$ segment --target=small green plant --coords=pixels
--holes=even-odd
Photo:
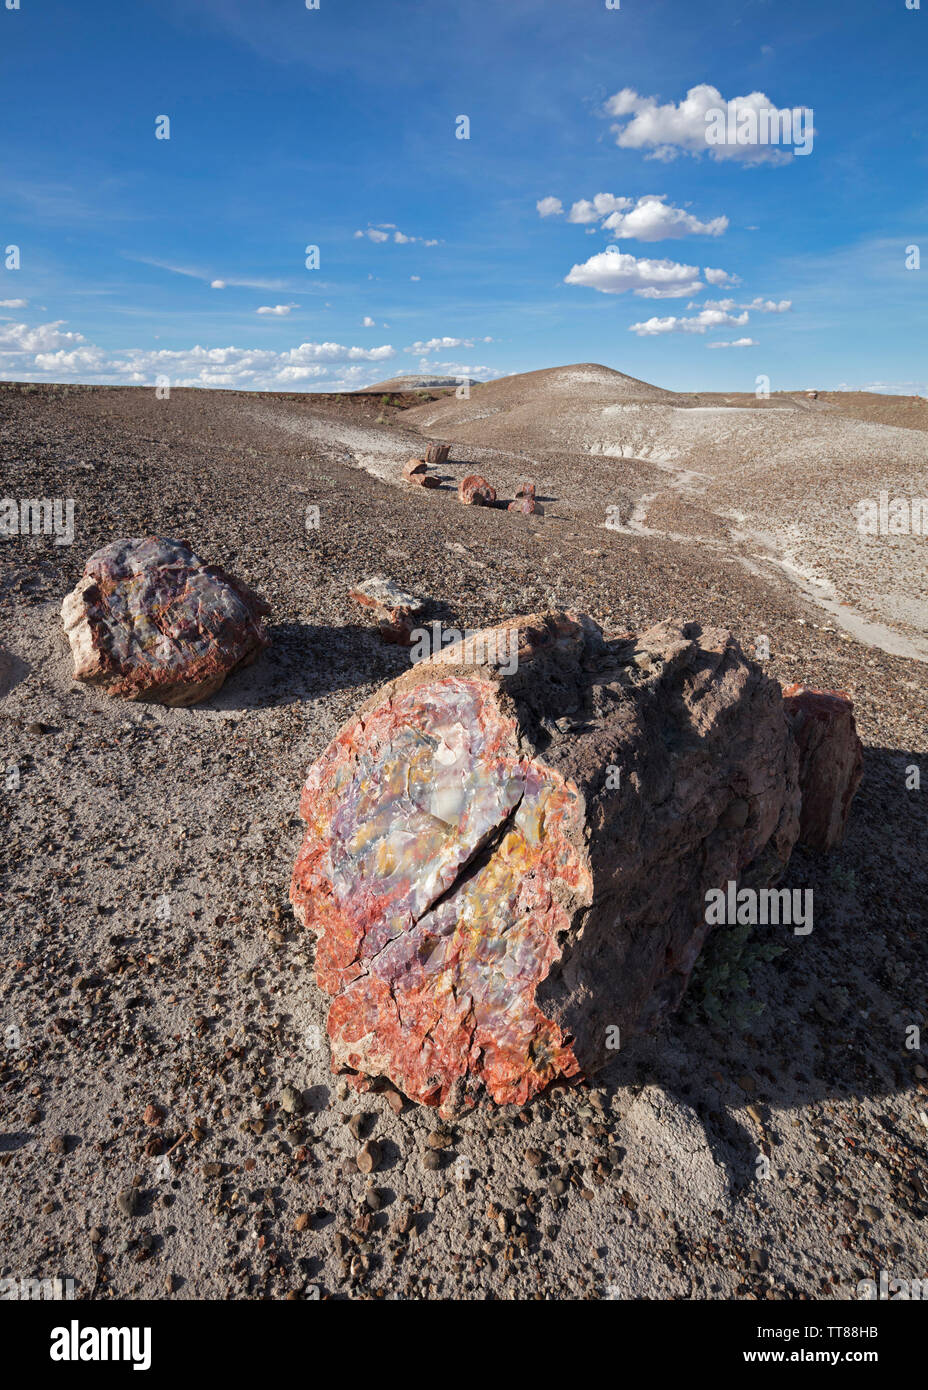
[[[754,924],[719,926],[710,933],[693,973],[683,1010],[683,1018],[689,1023],[707,1021],[719,1027],[733,1026],[742,1031],[749,1029],[753,1021],[763,1012],[764,1003],[747,997],[752,974],[756,966],[773,960],[785,952],[786,947],[773,940],[759,938]]]

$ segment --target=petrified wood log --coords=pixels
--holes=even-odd
[[[447,444],[431,444],[427,446],[426,456],[426,460],[429,464],[436,465],[440,465],[446,463],[449,458],[451,450],[451,446]]]
[[[784,706],[798,747],[801,794],[800,841],[803,846],[816,851],[830,850],[842,843],[853,797],[862,777],[862,746],[856,731],[851,698],[845,692],[821,690],[794,684],[784,688]]]
[[[497,497],[496,490],[480,475],[468,475],[460,481],[458,489],[458,497],[461,502],[468,505],[485,505],[496,501]]]
[[[270,613],[269,606],[245,585],[219,568],[204,563],[187,545],[172,539],[151,536],[113,542],[89,557],[78,585],[63,601],[61,615],[74,660],[74,679],[100,686],[110,695],[171,705],[189,705],[215,694],[232,670],[250,663],[268,644],[262,619]]]
[[[778,684],[747,659],[726,631],[662,624],[639,636],[607,643],[589,618],[554,612],[475,635],[415,666],[370,698],[309,771],[300,804],[308,830],[294,869],[291,896],[297,914],[317,935],[317,982],[332,997],[328,1023],[334,1068],[363,1090],[371,1078],[388,1077],[407,1097],[453,1112],[485,1091],[498,1103],[523,1103],[555,1078],[590,1074],[608,1058],[615,1038],[651,1026],[680,1000],[706,934],[705,893],[735,878],[744,885],[769,886],[784,869],[798,832],[797,759]]]

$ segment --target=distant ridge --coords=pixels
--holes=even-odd
[[[365,388],[355,394],[411,391],[421,390],[455,388],[464,383],[471,385],[477,384],[475,379],[467,377],[421,374],[410,373],[399,375]]]

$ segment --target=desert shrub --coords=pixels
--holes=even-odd
[[[785,952],[786,947],[769,937],[760,936],[755,925],[718,926],[710,933],[693,973],[682,1011],[684,1019],[690,1023],[709,1022],[718,1027],[734,1026],[741,1031],[747,1031],[755,1019],[763,1012],[765,1004],[748,996],[753,972],[757,966],[773,960]]]

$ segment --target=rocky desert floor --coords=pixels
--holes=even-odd
[[[47,535],[0,538],[0,1042],[0,1279],[71,1278],[76,1298],[851,1299],[861,1278],[928,1278],[928,834],[928,633],[924,536],[860,537],[852,507],[866,496],[928,497],[928,404],[910,398],[677,396],[588,364],[476,386],[467,401],[446,393],[309,396],[95,387],[0,386],[0,496],[75,500],[74,544]],[[728,627],[777,679],[850,691],[865,749],[864,775],[843,849],[824,857],[795,853],[786,886],[814,889],[814,931],[778,939],[784,954],[751,970],[747,1000],[764,1008],[745,1022],[733,1003],[713,1022],[696,1003],[653,1037],[630,1041],[591,1083],[546,1094],[523,1111],[480,1109],[446,1128],[430,1110],[350,1093],[330,1069],[312,943],[287,906],[290,871],[302,836],[297,806],[305,771],[361,701],[409,662],[409,652],[385,645],[347,592],[352,583],[377,572],[428,598],[442,624],[472,629],[557,605],[587,612],[613,633],[671,618]],[[109,540],[153,532],[176,537],[254,586],[272,605],[271,648],[210,700],[187,710],[119,702],[74,683],[58,610],[90,554]],[[534,480],[543,516],[459,505],[457,479],[484,472],[504,500]],[[401,467],[429,438],[454,444],[439,489],[402,485]],[[354,1161],[365,1138],[378,1139],[382,1161],[366,1176]]]

